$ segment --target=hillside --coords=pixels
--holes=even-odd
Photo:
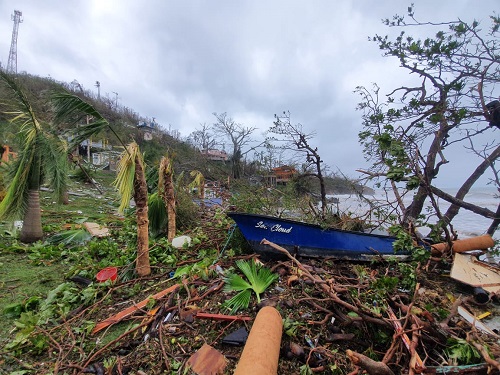
[[[126,144],[135,139],[144,155],[146,163],[151,169],[150,173],[154,174],[154,170],[158,165],[161,157],[168,153],[173,156],[175,174],[188,173],[194,170],[200,171],[206,180],[225,181],[231,174],[230,162],[211,161],[202,156],[198,150],[189,143],[182,139],[176,131],[171,133],[160,127],[152,128],[137,126],[141,124],[149,124],[153,121],[128,107],[118,105],[107,97],[96,97],[95,93],[82,89],[78,83],[71,83],[61,82],[28,74],[23,72],[15,77],[25,91],[30,101],[34,111],[40,120],[50,123],[53,115],[50,97],[52,93],[63,90],[68,91],[80,97],[90,104],[105,117]],[[331,176],[326,178],[328,194],[340,194],[366,192],[365,188],[354,182],[342,177]],[[8,144],[17,149],[16,130],[8,122],[9,118],[7,101],[1,101],[0,106],[0,138],[4,144]],[[113,150],[122,151],[120,144],[111,131],[107,130],[100,133],[91,140],[92,144],[112,146]],[[256,168],[253,160],[244,160],[243,171],[243,179],[249,179],[255,176],[263,176],[269,174],[268,170]],[[315,195],[319,194],[319,188],[313,179],[306,183],[308,191]],[[64,135],[73,129],[63,124],[56,129],[60,135]],[[6,88],[0,85],[0,97],[9,98]],[[79,149],[81,154],[85,160],[88,154],[84,146]],[[98,152],[103,149],[91,150]]]

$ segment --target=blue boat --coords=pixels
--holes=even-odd
[[[409,255],[400,252],[396,254],[393,249],[394,237],[383,235],[333,229],[291,220],[262,215],[231,212],[226,214],[235,221],[242,234],[256,253],[269,257],[283,256],[283,254],[266,244],[260,243],[265,239],[288,250],[291,255],[309,257],[330,257],[339,259],[362,260],[371,260],[375,257],[400,256]]]

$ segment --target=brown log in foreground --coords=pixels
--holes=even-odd
[[[267,306],[259,311],[250,332],[239,362],[235,370],[234,375],[276,375],[277,373],[282,331],[282,319],[279,312],[273,307]]]
[[[453,240],[452,249],[454,253],[461,253],[473,250],[486,250],[489,248],[494,246],[494,242],[491,236],[486,234],[485,235],[454,241]],[[449,244],[445,242],[431,245],[433,254],[441,254],[446,252],[450,250]]]
[[[354,365],[358,366],[367,371],[368,374],[373,375],[394,375],[394,372],[384,363],[375,361],[368,357],[362,354],[353,351],[348,349],[346,352],[347,355]]]

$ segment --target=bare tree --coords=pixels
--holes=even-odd
[[[252,140],[250,136],[257,129],[253,127],[246,127],[236,122],[224,112],[220,114],[213,113],[217,120],[218,121],[212,125],[215,132],[230,140],[233,148],[231,159],[232,167],[232,172],[233,178],[238,179],[241,177],[242,171],[242,159],[244,155],[255,148],[255,147],[243,152],[242,149],[245,145],[249,144]]]
[[[213,134],[211,126],[210,126],[205,123],[200,124],[200,128],[196,130],[189,135],[188,140],[192,145],[196,147],[202,151],[209,150],[213,148],[218,144],[214,134]]]
[[[311,165],[315,171],[311,172],[302,173],[300,177],[302,178],[310,176],[316,177],[318,180],[320,185],[321,205],[321,214],[322,218],[325,218],[327,209],[326,190],[325,180],[322,170],[322,165],[323,161],[318,152],[318,148],[311,146],[309,142],[313,137],[315,133],[304,133],[302,124],[292,124],[290,120],[290,112],[284,111],[282,115],[279,116],[275,114],[275,119],[274,124],[270,129],[271,133],[282,135],[286,143],[284,147],[293,150],[304,153],[306,161],[305,170],[310,170]]]

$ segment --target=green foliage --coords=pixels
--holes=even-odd
[[[480,363],[480,360],[482,360],[482,356],[476,348],[465,340],[456,338],[449,338],[445,352],[448,359],[449,365],[466,365]]]
[[[50,321],[56,318],[64,317],[77,306],[87,305],[93,302],[97,296],[99,288],[92,285],[82,290],[78,288],[71,283],[62,283],[54,289],[49,292],[44,300],[37,300],[35,305],[39,308],[35,310],[30,310],[25,312],[21,312],[19,318],[15,321],[15,325],[18,330],[14,339],[6,345],[6,349],[11,350],[17,350],[29,343],[29,349],[35,353],[40,353],[44,351],[48,345],[48,338],[44,335],[37,333],[36,328],[45,325]],[[32,309],[34,301],[28,300],[22,308],[26,310],[28,308]]]
[[[213,272],[208,268],[212,265],[214,258],[206,256],[208,257],[203,257],[200,261],[193,264],[190,264],[177,268],[174,274],[173,278],[182,278],[183,276],[187,276],[191,277],[193,276],[197,276],[206,281]]]
[[[286,335],[290,337],[296,337],[298,329],[303,325],[302,323],[295,321],[288,317],[285,317],[285,319],[283,319],[283,330]]]
[[[430,252],[426,250],[422,247],[415,244],[415,242],[410,233],[403,228],[402,226],[398,225],[394,225],[389,228],[389,232],[396,237],[396,239],[393,244],[394,251],[397,253],[400,252],[408,252],[412,255],[412,260],[419,262],[425,262],[430,256]]]
[[[230,311],[233,313],[242,308],[248,308],[252,290],[255,294],[259,304],[261,300],[260,296],[272,283],[278,279],[279,275],[273,274],[270,270],[259,265],[253,260],[247,261],[239,260],[235,262],[237,266],[247,278],[247,280],[245,280],[240,276],[234,273],[231,274],[224,279],[225,283],[224,290],[227,292],[236,291],[240,292],[225,303],[225,305],[232,310]]]
[[[314,374],[309,365],[305,364],[300,367],[300,375],[312,375]]]
[[[372,290],[376,292],[380,296],[392,295],[398,286],[399,280],[397,277],[384,276],[380,276],[373,281],[370,286]]]

